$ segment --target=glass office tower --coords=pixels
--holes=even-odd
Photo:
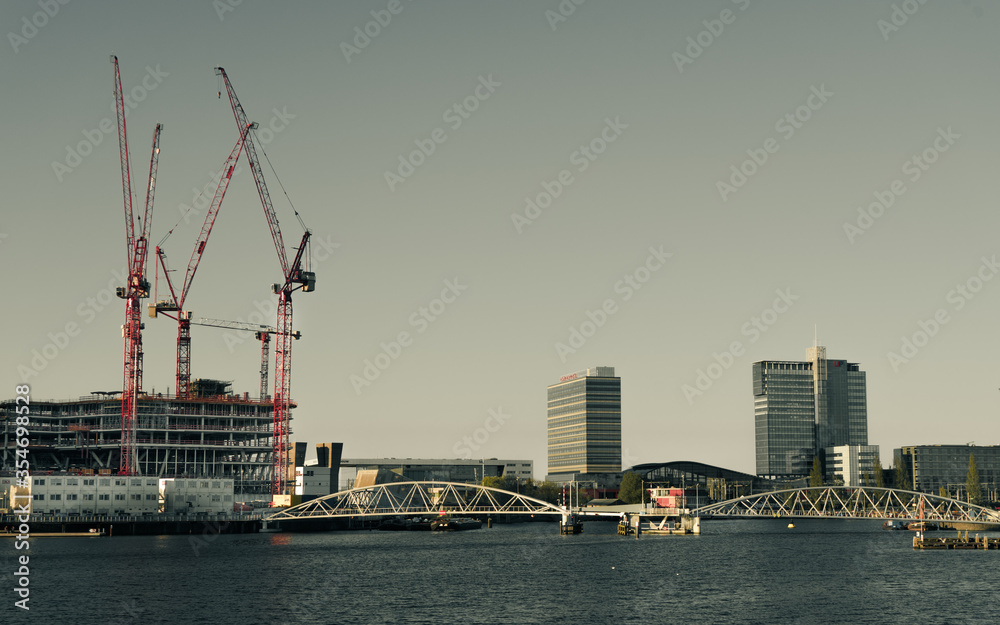
[[[621,472],[621,381],[615,376],[613,367],[595,367],[561,377],[559,382],[548,387],[548,473],[552,475],[576,473],[581,474]]]
[[[845,445],[864,446],[868,445],[865,374],[856,363],[826,359],[826,347],[816,346],[807,351],[807,361],[762,361],[753,364],[753,385],[755,416],[755,450],[757,475],[775,478],[794,478],[808,476],[814,460],[826,448]]]

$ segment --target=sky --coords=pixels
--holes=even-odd
[[[165,249],[174,281],[184,274],[217,173],[238,138],[231,108],[212,68],[224,66],[272,166],[263,167],[289,255],[303,234],[295,210],[313,235],[309,258],[318,288],[294,294],[294,325],[303,335],[293,346],[293,441],[344,442],[344,457],[529,458],[542,479],[546,460],[546,388],[568,372],[612,365],[622,380],[623,464],[692,460],[754,473],[753,361],[803,359],[817,337],[832,358],[858,362],[867,373],[869,436],[888,465],[894,447],[918,444],[999,444],[1000,335],[994,314],[1000,305],[997,193],[999,5],[986,0],[798,2],[770,0],[679,2],[370,0],[362,2],[55,2],[17,0],[0,4],[2,104],[0,282],[5,286],[1,397],[27,382],[34,399],[65,399],[121,387],[123,301],[113,296],[126,263],[123,203],[109,55],[117,55],[130,109],[127,119],[136,210],[142,206],[154,124],[163,123],[150,241]],[[252,177],[241,159],[186,302],[194,317],[275,324],[271,288],[282,273]],[[236,391],[258,395],[259,344],[248,334],[197,326],[192,329],[192,377],[232,380]],[[144,391],[174,392],[176,323],[145,317]]]

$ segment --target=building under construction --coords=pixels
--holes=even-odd
[[[232,393],[231,382],[198,378],[192,382],[188,397],[142,394],[137,400],[136,453],[138,475],[165,478],[205,477],[233,479],[235,495],[271,495],[273,482],[273,402]],[[32,399],[28,449],[32,476],[46,473],[119,474],[122,425],[122,393],[93,393],[73,401],[47,401]],[[1,472],[6,475],[16,469],[16,404],[12,399],[0,402],[0,424],[3,438]]]

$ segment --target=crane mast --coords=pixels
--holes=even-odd
[[[302,270],[301,266],[304,252],[307,248],[311,233],[303,226],[304,232],[294,260],[289,264],[279,224],[264,178],[253,139],[249,138],[247,142],[247,156],[282,270],[283,283],[272,285],[272,291],[278,295],[275,358],[275,376],[273,400],[272,458],[273,468],[272,495],[287,495],[290,444],[289,437],[289,412],[291,400],[291,341],[293,337],[293,321],[292,292],[300,288],[304,291],[315,290],[315,273]],[[225,70],[216,66],[215,73],[223,80],[238,128],[243,128],[247,123],[247,117]]]
[[[114,94],[116,106],[126,229],[126,250],[128,262],[128,276],[126,286],[117,288],[117,295],[126,301],[125,322],[123,326],[124,354],[119,475],[135,475],[139,473],[136,442],[137,399],[142,387],[142,373],[143,357],[142,344],[141,299],[148,297],[150,284],[146,278],[146,265],[148,250],[148,241],[158,166],[159,140],[162,125],[157,124],[154,129],[144,212],[138,223],[138,237],[132,207],[131,177],[123,95],[118,58],[112,55],[110,59],[114,67]]]

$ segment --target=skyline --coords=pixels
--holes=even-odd
[[[117,54],[132,106],[128,119],[134,188],[142,189],[153,124],[163,123],[152,242],[176,227],[163,246],[175,271],[190,255],[213,179],[236,139],[232,115],[211,68],[225,67],[279,177],[264,167],[287,246],[302,234],[283,189],[312,233],[316,293],[296,293],[292,375],[293,441],[345,442],[345,457],[509,457],[546,463],[546,388],[564,374],[594,366],[613,366],[622,380],[622,465],[689,459],[754,473],[753,361],[799,360],[817,332],[831,357],[861,364],[868,377],[869,441],[883,450],[932,443],[1000,444],[996,310],[1000,301],[992,173],[1000,129],[993,120],[1000,87],[991,79],[1000,9],[975,1],[944,4],[886,1],[810,6],[724,0],[693,6],[665,4],[430,2],[300,3],[282,7],[246,0],[183,6],[104,2],[63,5],[42,20],[38,1],[6,3],[0,10],[6,41],[0,75],[7,86],[0,166],[7,182],[0,232],[0,275],[8,290],[2,369],[9,398],[26,381],[37,399],[64,399],[121,387],[123,302],[113,295],[125,278],[121,183],[115,139],[110,54]],[[275,253],[251,178],[241,160],[187,302],[194,316],[274,324]],[[234,390],[256,395],[260,347],[251,336],[193,327],[192,377],[234,380]],[[174,387],[175,323],[146,318],[144,391]],[[474,449],[463,440],[504,414],[501,426]]]

